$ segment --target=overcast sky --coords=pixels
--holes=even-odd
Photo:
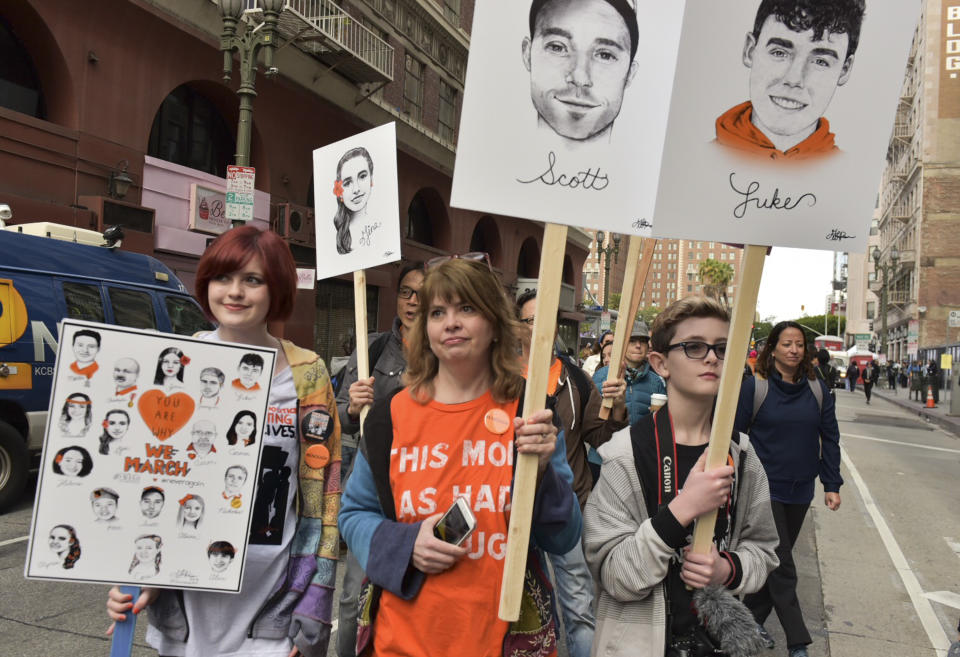
[[[805,315],[819,315],[824,313],[826,296],[830,293],[833,267],[833,252],[804,249],[774,248],[765,262],[757,309],[762,320],[772,315],[779,321],[797,318]],[[801,311],[801,306],[805,306],[805,310]]]

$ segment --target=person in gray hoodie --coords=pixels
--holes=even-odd
[[[727,465],[706,472],[704,466],[729,326],[729,314],[718,302],[700,296],[677,301],[659,315],[653,326],[651,366],[665,379],[669,403],[613,437],[599,449],[604,462],[599,480],[585,507],[583,543],[586,561],[599,588],[593,655],[606,657],[642,655],[649,657],[704,654],[719,642],[704,630],[692,606],[692,589],[723,588],[735,595],[757,591],[777,564],[777,534],[770,508],[766,475],[745,434],[733,435]],[[694,519],[715,508],[719,511],[710,553],[698,554],[688,550]]]

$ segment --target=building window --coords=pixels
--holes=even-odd
[[[443,0],[444,17],[455,26],[459,28],[460,22],[460,0]]]
[[[0,20],[0,106],[41,119],[46,119],[46,110],[38,76],[27,50],[19,41],[6,23]]]
[[[869,320],[873,320],[875,317],[875,310],[876,302],[867,302],[866,313],[866,318]]]
[[[422,105],[424,64],[407,54],[405,58],[405,71],[403,101],[403,112],[412,120],[419,122],[422,117]]]
[[[207,99],[186,85],[181,85],[165,98],[154,120],[149,140],[148,155],[220,177],[226,176],[226,167],[232,160],[235,149],[232,133],[216,107]]]
[[[454,142],[455,138],[456,114],[457,99],[458,93],[456,89],[441,79],[440,90],[439,127],[439,133],[442,138],[450,142]]]

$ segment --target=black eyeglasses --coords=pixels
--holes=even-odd
[[[456,254],[444,256],[439,256],[431,259],[426,262],[425,269],[430,269],[450,260],[459,259],[470,260],[480,262],[485,261],[490,271],[492,272],[492,265],[488,254],[484,252],[470,252],[462,254]]]
[[[413,295],[417,295],[419,301],[419,291],[414,289],[407,286],[401,286],[398,291],[398,296],[403,299],[410,299]]]
[[[712,349],[718,360],[724,360],[727,343],[725,342],[711,345],[701,341],[688,341],[668,345],[667,352],[678,348],[682,348],[686,357],[692,359],[701,360],[705,358]]]

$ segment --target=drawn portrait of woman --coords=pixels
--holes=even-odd
[[[48,538],[48,545],[51,551],[56,555],[63,569],[71,569],[79,559],[81,554],[80,544],[75,530],[72,526],[60,524],[53,527],[50,531]]]
[[[367,209],[373,186],[373,161],[368,151],[361,146],[349,150],[342,156],[337,165],[333,192],[337,199],[337,209],[334,218],[337,250],[340,255],[349,253],[357,246],[369,246],[370,234],[363,234],[363,228],[367,214]]]
[[[135,539],[134,553],[128,573],[136,579],[141,580],[147,579],[158,575],[162,558],[161,550],[163,542],[160,536],[154,534],[142,535]]]
[[[195,535],[197,531],[202,523],[205,509],[205,504],[203,498],[198,495],[192,494],[188,494],[179,500],[179,507],[177,517],[177,525],[181,532]]]
[[[255,442],[256,428],[256,415],[250,411],[244,410],[236,414],[226,435],[228,444],[232,446],[237,444],[238,439],[243,446],[249,446]]]
[[[93,462],[89,453],[85,448],[78,446],[68,446],[58,451],[54,458],[52,468],[54,473],[68,477],[74,478],[79,477],[86,477],[93,470]]]
[[[115,409],[107,412],[102,423],[102,432],[99,438],[99,453],[107,456],[110,452],[110,444],[123,438],[129,428],[130,420],[129,414],[125,410]]]
[[[83,393],[73,393],[68,396],[63,405],[57,427],[67,436],[72,437],[80,437],[86,434],[92,424],[92,405],[90,397]]]
[[[161,352],[159,356],[154,379],[154,385],[163,385],[166,390],[173,388],[183,387],[184,375],[184,367],[190,363],[189,357],[185,356],[181,350],[175,347],[168,347]]]

